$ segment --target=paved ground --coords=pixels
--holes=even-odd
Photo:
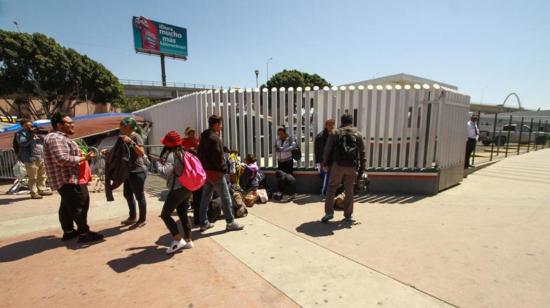
[[[106,204],[103,194],[94,194],[90,218],[92,227],[108,234],[106,241],[89,247],[61,244],[56,215],[57,195],[40,202],[16,201],[10,196],[1,195],[0,201],[0,307],[92,305],[143,306],[245,306],[410,307],[550,307],[550,219],[550,149],[509,158],[472,174],[460,185],[432,197],[371,195],[358,198],[355,215],[360,224],[347,226],[338,221],[325,225],[317,221],[322,215],[322,204],[317,196],[300,196],[294,203],[257,205],[249,211],[249,216],[240,220],[246,227],[244,232],[224,233],[222,220],[202,238],[197,233],[196,248],[168,257],[163,252],[170,239],[158,215],[161,203],[154,195],[149,198],[149,224],[140,230],[130,231],[118,228],[118,221],[127,214],[120,193],[115,204]]]

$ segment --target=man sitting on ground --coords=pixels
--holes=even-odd
[[[278,192],[274,194],[273,199],[283,201],[283,199],[286,194],[289,197],[284,201],[287,202],[292,200],[295,198],[296,190],[296,179],[290,174],[284,172],[279,169],[276,173]]]

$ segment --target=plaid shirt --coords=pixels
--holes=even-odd
[[[46,136],[44,144],[44,161],[48,177],[49,185],[52,190],[57,190],[66,184],[78,184],[80,154],[80,150],[76,143],[69,138],[66,134],[58,131],[54,131]]]

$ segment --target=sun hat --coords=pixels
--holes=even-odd
[[[182,144],[182,140],[181,137],[178,132],[174,131],[170,131],[164,136],[166,137],[161,138],[161,142],[164,146],[169,147],[176,147],[181,145]]]

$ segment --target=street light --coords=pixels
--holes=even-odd
[[[258,82],[259,70],[256,69],[254,72],[256,77],[256,88],[258,88]]]
[[[268,80],[269,82],[269,65],[270,61],[274,58],[272,57],[270,57],[267,62],[266,65],[266,84],[267,82]]]

